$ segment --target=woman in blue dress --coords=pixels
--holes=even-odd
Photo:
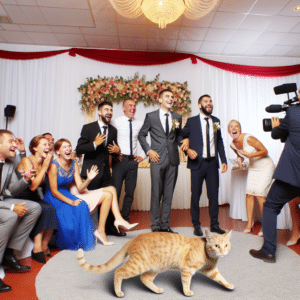
[[[136,227],[139,223],[130,224],[122,218],[118,208],[115,209],[117,199],[113,199],[113,193],[105,188],[89,192],[93,196],[85,198],[84,195],[89,193],[87,186],[98,173],[97,167],[93,166],[90,171],[87,171],[87,179],[83,182],[81,178],[78,165],[76,161],[72,159],[72,147],[70,142],[65,139],[59,139],[54,146],[54,151],[59,157],[51,163],[48,173],[47,188],[43,199],[55,207],[58,226],[57,244],[59,248],[64,249],[76,250],[80,248],[84,250],[91,250],[95,245],[95,236],[101,241],[103,245],[112,245],[113,243],[108,241],[105,231],[105,223],[108,214],[111,208],[116,219],[117,223],[122,225],[123,228],[130,230]],[[90,214],[100,203],[101,205],[98,228],[96,229],[94,225]],[[79,194],[75,195],[70,192],[70,187],[74,182]],[[82,198],[80,193],[83,193]]]

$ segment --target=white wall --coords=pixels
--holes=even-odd
[[[194,66],[189,59],[183,61],[166,65],[145,67],[135,66],[122,66],[93,61],[79,56],[73,58],[66,53],[55,57],[37,60],[17,61],[0,59],[0,70],[1,74],[0,89],[0,128],[5,128],[4,107],[9,104],[17,107],[15,117],[9,121],[8,128],[17,136],[23,138],[27,146],[33,136],[47,132],[51,132],[56,140],[63,137],[69,139],[75,148],[82,126],[85,122],[85,118],[80,108],[79,103],[81,96],[77,89],[89,77],[109,77],[121,76],[125,78],[131,78],[137,73],[141,76],[145,75],[147,80],[153,80],[157,74],[160,74],[160,80],[179,82],[187,81],[191,99],[192,116],[199,113],[197,102],[200,95],[207,93],[211,95],[214,105],[214,115],[220,117],[227,158],[235,158],[234,154],[229,147],[231,140],[227,130],[227,124],[233,118],[239,120],[242,125],[243,132],[248,132],[256,137],[265,145],[276,164],[282,149],[280,142],[272,140],[269,133],[262,132],[262,118],[271,118],[271,114],[265,113],[265,107],[271,104],[282,104],[286,99],[286,95],[276,96],[273,91],[273,87],[281,84],[295,82],[300,84],[300,75],[278,78],[253,78],[223,71],[205,64],[200,61]],[[230,171],[221,175],[221,184],[220,203],[230,202]],[[59,48],[0,44],[0,49],[14,51],[46,51],[63,49]],[[137,108],[137,118],[143,121],[146,112],[154,110],[156,107],[145,107],[140,103]],[[271,61],[275,65],[282,65],[282,61],[292,64],[300,64],[300,59],[286,59],[275,58]],[[114,118],[122,114],[121,105],[114,105]],[[257,66],[267,59],[252,58]],[[222,59],[234,63],[235,59],[231,57]],[[252,59],[246,58],[244,63],[249,65]],[[237,63],[241,63],[241,58],[236,58]]]

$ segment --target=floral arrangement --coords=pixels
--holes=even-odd
[[[131,79],[126,80],[121,77],[112,78],[101,78],[99,75],[96,79],[91,78],[87,78],[87,81],[78,88],[78,90],[82,95],[81,101],[79,102],[82,110],[88,114],[95,110],[99,103],[105,101],[116,102],[118,103],[128,98],[133,100],[137,103],[142,101],[146,107],[152,104],[158,103],[158,95],[161,90],[166,89],[170,89],[174,94],[175,101],[172,110],[181,114],[182,115],[187,114],[191,112],[189,105],[191,101],[189,97],[190,93],[187,89],[187,82],[181,83],[173,83],[165,81],[159,82],[159,73],[153,81],[145,81],[145,76],[140,78],[136,75]]]

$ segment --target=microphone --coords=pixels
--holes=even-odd
[[[273,113],[281,112],[287,110],[288,107],[291,107],[288,105],[271,105],[265,108],[266,112]]]

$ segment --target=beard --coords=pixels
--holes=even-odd
[[[110,119],[111,116],[109,115],[104,115],[106,116],[101,116],[101,119],[104,124],[108,125],[110,122],[111,117]]]
[[[202,112],[206,115],[211,115],[213,111],[213,107],[212,107],[210,112],[206,110],[206,108],[202,106],[201,109],[202,107]]]

